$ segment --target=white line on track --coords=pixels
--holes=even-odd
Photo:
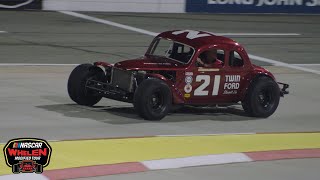
[[[90,16],[74,12],[68,11],[60,11],[61,13],[77,17],[105,24],[121,28],[149,35],[154,36],[158,35],[158,33],[153,32],[138,28],[121,24],[106,20]],[[213,33],[217,35],[222,35],[226,36],[230,35],[231,36],[298,36],[302,34],[294,33]]]
[[[0,66],[76,66],[80,64],[45,64],[29,63],[0,63]]]
[[[301,66],[320,66],[320,64],[292,64],[290,65]]]
[[[0,33],[8,33],[5,31],[0,31]]]
[[[58,11],[61,13],[76,17],[92,21],[120,28],[136,32],[152,36],[155,36],[159,34],[154,32],[153,32],[138,28],[110,21],[94,17],[78,13],[70,11]],[[249,54],[249,56],[250,58],[255,60],[269,63],[273,65],[286,67],[303,71],[313,73],[320,75],[320,71],[315,70],[290,64],[275,60],[257,56],[255,55]]]
[[[136,32],[152,36],[156,36],[159,34],[149,31],[138,28],[125,25],[102,19],[86,15],[70,11],[58,11],[60,12],[64,14],[65,14],[81,18],[89,20],[100,23],[125,29]]]
[[[280,66],[289,68],[303,71],[312,73],[320,75],[320,71],[311,69],[309,68],[301,67],[296,65],[290,64],[275,60],[262,57],[260,57],[255,55],[249,54],[249,57],[252,59],[263,62],[269,63],[275,66]]]

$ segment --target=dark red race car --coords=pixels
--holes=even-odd
[[[177,30],[164,32],[155,37],[144,56],[140,58],[122,61],[113,65],[106,62],[96,62],[93,64],[82,64],[76,67],[70,75],[68,82],[68,92],[71,99],[80,105],[92,106],[99,102],[103,96],[104,97],[116,100],[132,103],[137,113],[143,118],[149,120],[160,120],[167,115],[173,105],[181,105],[202,106],[234,104],[241,102],[244,110],[249,116],[260,117],[267,117],[273,114],[278,106],[280,97],[288,93],[287,89],[289,86],[283,83],[277,83],[274,76],[267,70],[263,68],[252,64],[244,48],[236,42],[231,39],[206,32],[189,30]]]

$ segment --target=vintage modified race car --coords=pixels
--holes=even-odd
[[[267,70],[263,68],[252,64],[244,48],[233,40],[222,36],[217,36],[208,32],[189,30],[176,30],[164,32],[155,37],[144,56],[140,58],[122,61],[113,65],[106,62],[96,62],[92,64],[82,64],[76,67],[70,75],[68,82],[68,92],[71,99],[79,105],[92,106],[99,102],[103,96],[104,97],[116,100],[132,103],[137,113],[143,118],[147,120],[160,120],[167,115],[173,105],[211,106],[241,103],[245,112],[250,116],[259,117],[267,117],[273,114],[278,106],[280,97],[288,93],[287,89],[290,85],[282,83],[277,83],[274,76]]]

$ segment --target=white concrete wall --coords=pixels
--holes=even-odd
[[[91,11],[112,12],[145,12],[168,13],[181,13],[185,12],[185,0],[43,0],[43,10],[56,10],[79,11]]]

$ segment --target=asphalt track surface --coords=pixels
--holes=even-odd
[[[200,109],[196,108],[185,108],[169,115],[161,122],[150,122],[140,119],[135,113],[131,104],[104,99],[93,108],[84,107],[76,105],[69,99],[66,89],[67,78],[74,66],[15,66],[1,65],[6,63],[67,64],[78,64],[103,60],[113,63],[123,59],[141,56],[152,40],[150,36],[70,16],[56,12],[26,12],[0,11],[0,31],[7,31],[0,34],[0,116],[1,121],[0,132],[0,142],[4,143],[13,138],[20,137],[38,137],[50,140],[82,139],[122,137],[168,135],[273,132],[308,132],[320,130],[320,97],[318,93],[320,89],[320,75],[283,67],[271,66],[271,64],[254,61],[255,64],[266,66],[276,76],[277,80],[290,84],[290,94],[281,100],[279,107],[274,115],[266,119],[259,119],[246,117],[240,107]],[[320,71],[319,61],[320,35],[320,16],[230,15],[166,14],[92,13],[83,13],[91,16],[155,32],[159,32],[171,29],[198,29],[220,33],[297,33],[302,35],[296,36],[231,36],[246,47],[248,53],[292,64],[313,64],[302,66]],[[122,175],[100,177],[96,179],[193,179],[197,178],[204,179],[214,178],[225,179],[318,179],[320,159],[300,159],[211,166],[164,170]]]

